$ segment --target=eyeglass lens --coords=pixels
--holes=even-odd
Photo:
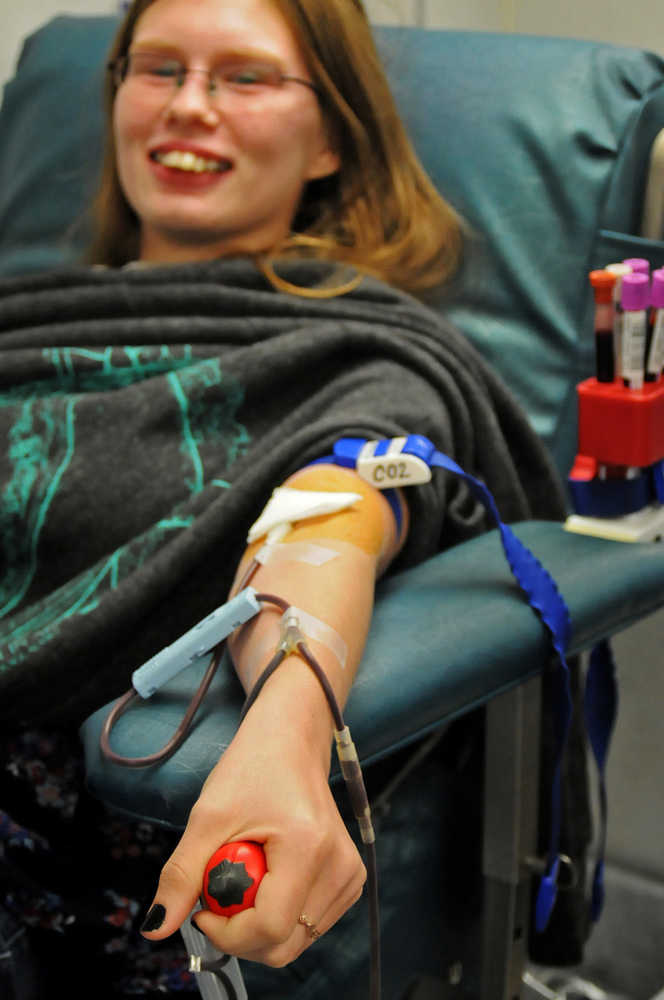
[[[222,88],[244,93],[256,92],[262,89],[278,88],[286,78],[277,67],[269,63],[251,59],[235,59],[226,61],[209,70],[190,69],[178,60],[171,57],[150,53],[138,52],[128,54],[124,69],[124,79],[135,80],[152,87],[181,87],[190,72],[199,72],[207,75],[209,92],[213,94]]]

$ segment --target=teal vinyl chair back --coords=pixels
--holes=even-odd
[[[565,475],[576,451],[574,385],[592,371],[591,301],[585,276],[592,267],[629,256],[648,256],[657,267],[664,263],[663,245],[638,238],[650,146],[664,122],[663,61],[655,54],[598,43],[522,36],[383,28],[376,32],[391,81],[414,144],[431,178],[469,224],[468,263],[460,281],[435,301],[486,356],[516,394]],[[4,147],[0,163],[0,276],[51,268],[78,259],[86,240],[85,211],[94,188],[101,154],[100,96],[105,55],[117,21],[110,17],[59,17],[26,41],[16,76],[6,86],[0,121]]]
[[[661,58],[640,51],[576,40],[476,33],[432,32],[421,38],[414,32],[388,33],[388,64],[416,146],[432,178],[468,222],[470,230],[467,271],[447,301],[437,303],[470,338],[512,388],[565,475],[576,452],[575,384],[593,372],[592,300],[588,293],[587,274],[592,268],[627,257],[646,256],[658,267],[664,262],[663,245],[639,239],[645,179],[651,145],[664,123],[664,96]]]
[[[404,28],[378,30],[378,38],[403,115],[427,171],[468,223],[467,259],[461,277],[432,303],[454,320],[496,368],[519,399],[565,475],[576,449],[574,384],[592,372],[591,304],[586,279],[588,269],[618,257],[642,255],[664,265],[664,245],[637,237],[650,146],[664,122],[664,61],[645,52],[586,42]],[[466,988],[481,990],[483,1000],[514,1000],[526,949],[530,875],[523,856],[536,850],[537,695],[531,693],[550,657],[549,639],[515,588],[494,531],[380,583],[370,640],[346,714],[364,763],[383,758],[482,706],[487,706],[488,788],[485,816],[484,954],[480,963],[475,927],[442,925],[436,915],[444,906],[434,893],[426,903],[394,899],[386,885],[388,940],[408,943],[386,949],[386,1000],[403,997],[412,963],[429,967],[406,930],[425,919],[440,945],[427,947],[431,967],[440,972],[463,956]],[[85,241],[84,215],[100,159],[100,69],[116,23],[113,18],[58,18],[28,39],[0,111],[0,274],[9,275],[59,266],[76,260]],[[517,531],[555,576],[572,614],[571,654],[584,650],[664,604],[664,561],[656,545],[628,546],[567,534],[559,524],[530,522]],[[90,788],[115,808],[177,828],[182,826],[204,778],[235,731],[242,695],[230,669],[218,673],[190,738],[165,766],[132,772],[107,764],[99,753],[99,732],[109,707],[102,707],[82,728]],[[162,745],[174,731],[199,677],[181,674],[165,692],[121,719],[113,738],[117,750],[136,757]],[[403,682],[403,649],[417,649],[417,669]],[[352,924],[341,944],[351,965],[359,933]],[[291,996],[326,996],[305,983]],[[354,990],[343,995],[364,996],[364,981]],[[434,828],[431,852],[439,850]]]

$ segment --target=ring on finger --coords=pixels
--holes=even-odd
[[[306,928],[309,935],[314,941],[318,940],[321,936],[321,932],[317,928],[316,924],[308,917],[306,913],[302,913],[298,918],[298,922]]]

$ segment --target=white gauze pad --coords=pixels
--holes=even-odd
[[[250,529],[247,538],[248,543],[254,542],[278,526],[317,516],[335,513],[348,508],[364,498],[359,494],[347,492],[336,492],[308,491],[279,486],[273,493],[262,513]]]

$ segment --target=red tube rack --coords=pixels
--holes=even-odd
[[[628,389],[618,380],[611,383],[601,383],[592,377],[577,385],[579,428],[579,455],[591,456],[600,464],[637,467],[647,467],[664,459],[664,381],[645,383],[641,389]]]

